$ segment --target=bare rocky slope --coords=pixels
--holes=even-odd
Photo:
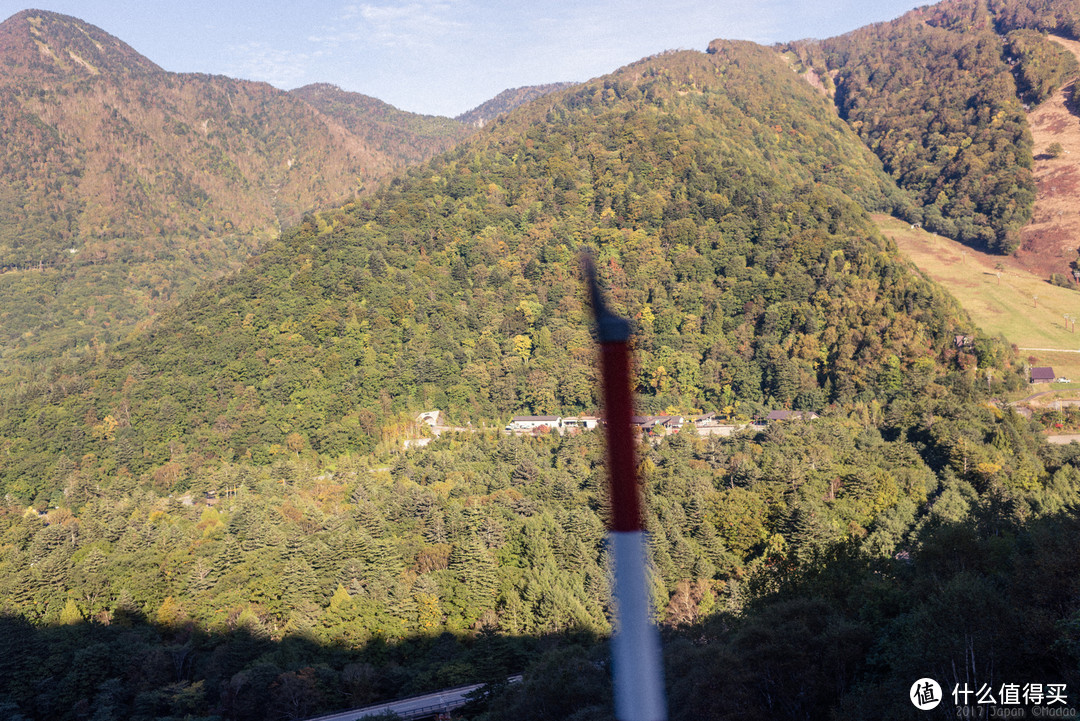
[[[1077,103],[1077,81],[1073,80],[1031,111],[1028,117],[1034,142],[1035,154],[1034,174],[1037,190],[1032,220],[1021,232],[1022,243],[1016,254],[1017,259],[1029,270],[1046,278],[1054,274],[1068,274],[1077,258],[1080,247],[1080,107]],[[1080,61],[1080,42],[1052,35],[1053,40],[1072,51]],[[1058,152],[1049,151],[1056,144],[1061,146]]]

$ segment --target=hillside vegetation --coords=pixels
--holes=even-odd
[[[133,339],[84,363],[58,366],[50,378],[18,378],[4,402],[5,457],[0,468],[7,489],[30,500],[58,489],[45,482],[58,451],[73,459],[93,454],[102,468],[142,474],[219,459],[270,463],[291,438],[323,455],[371,451],[399,416],[438,406],[459,423],[496,423],[513,413],[583,412],[597,409],[593,356],[576,257],[581,246],[594,246],[618,307],[638,324],[636,383],[643,411],[707,407],[731,414],[776,406],[809,409],[900,393],[907,370],[921,368],[920,383],[932,382],[937,362],[1000,364],[998,349],[981,343],[957,359],[951,336],[975,331],[942,294],[905,270],[858,204],[889,210],[904,199],[824,102],[766,49],[736,43],[716,54],[676,53],[644,62],[516,113],[457,152],[411,172],[374,196],[299,225],[236,276],[189,300]]]
[[[603,641],[611,630],[604,449],[601,433],[516,437],[499,432],[509,414],[602,412],[587,296],[577,269],[579,252],[591,249],[614,307],[635,325],[633,383],[641,412],[689,414],[700,409],[746,421],[776,407],[813,411],[821,417],[752,427],[729,438],[699,438],[692,428],[638,447],[648,529],[651,602],[664,629],[672,718],[851,720],[910,715],[910,682],[927,674],[946,683],[961,668],[989,684],[1080,684],[1076,513],[1080,492],[1077,448],[1042,444],[1038,425],[993,400],[1024,386],[1023,372],[1005,344],[983,333],[938,284],[915,271],[867,212],[913,214],[917,206],[825,97],[801,79],[779,53],[750,43],[715,41],[709,53],[672,52],[641,60],[602,78],[551,93],[492,121],[461,144],[337,208],[305,215],[235,273],[199,288],[118,343],[60,359],[44,372],[12,371],[0,393],[0,711],[13,719],[294,719],[459,683],[500,679],[527,666],[522,685],[498,686],[465,713],[489,721],[609,721],[612,716]],[[436,408],[463,429],[403,453],[401,439],[416,435],[415,413]],[[960,715],[948,698],[940,713]]]
[[[808,674],[776,687],[758,684],[773,668],[740,635],[768,622],[772,600],[841,548],[851,548],[853,565],[836,565],[859,577],[901,551],[916,552],[940,523],[963,524],[983,513],[1001,528],[1058,510],[1076,496],[1077,477],[1067,456],[1044,456],[1024,420],[982,404],[983,393],[1020,386],[1003,346],[981,336],[940,288],[912,273],[862,209],[894,210],[908,201],[824,100],[767,48],[735,42],[645,59],[607,77],[548,96],[493,123],[462,146],[338,210],[308,217],[240,272],[187,299],[144,331],[84,362],[59,365],[49,378],[21,377],[2,398],[0,476],[6,495],[48,513],[13,504],[4,518],[0,579],[9,612],[40,625],[73,623],[56,637],[16,623],[8,632],[42,650],[32,662],[64,682],[47,698],[24,684],[26,664],[5,676],[9,695],[23,714],[68,719],[81,702],[131,718],[157,718],[175,708],[239,719],[306,713],[509,672],[526,662],[536,638],[549,637],[557,656],[540,660],[537,693],[560,685],[544,675],[580,667],[574,694],[552,702],[554,718],[575,709],[606,719],[605,682],[590,660],[592,639],[609,632],[603,448],[599,434],[521,439],[486,431],[445,438],[409,455],[388,454],[418,411],[439,407],[457,424],[500,425],[510,413],[597,411],[594,351],[576,253],[592,246],[616,308],[636,325],[634,381],[643,411],[707,409],[744,417],[776,406],[820,411],[821,420],[708,441],[681,434],[642,452],[656,613],[674,630],[718,612],[738,614],[739,625],[706,631],[724,651],[683,682],[711,689],[720,677],[746,679],[735,699],[748,717],[774,716],[779,702],[821,719],[828,710]],[[865,597],[793,614],[791,622],[850,628],[844,685],[864,679],[875,632],[923,606],[888,580],[896,601],[879,621],[859,618]],[[73,675],[56,665],[64,640],[93,639],[94,670]],[[488,707],[494,718],[532,718],[511,691]],[[172,686],[156,654],[169,647],[191,659]],[[673,702],[696,718],[706,694],[686,692]],[[947,644],[930,660],[947,665],[954,656]],[[481,665],[473,646],[499,653]],[[955,334],[973,335],[972,346],[956,348]],[[908,673],[902,652],[889,661]]]
[[[302,210],[350,197],[361,167],[379,162],[372,153],[324,120],[305,103],[264,84],[208,76],[165,73],[117,39],[74,18],[29,10],[5,21],[0,29],[7,68],[0,81],[5,139],[0,170],[4,177],[4,232],[0,239],[0,266],[56,265],[72,247],[89,262],[115,261],[124,248],[135,257],[173,238],[197,239],[223,235],[279,232],[282,223],[295,223]]]
[[[1070,278],[1077,263],[1078,244],[1075,238],[1080,237],[1080,171],[1074,159],[1080,156],[1080,118],[1075,101],[1078,76],[1028,114],[1036,150],[1034,173],[1038,191],[1031,222],[1022,231],[1022,245],[1015,255],[1025,267],[1047,278],[1057,274]],[[1080,58],[1080,42],[1055,37],[1055,42],[1068,49],[1075,58]]]
[[[340,110],[363,96],[348,96],[322,113],[303,99],[321,105],[311,92],[284,93],[265,84],[214,76],[167,73],[114,37],[74,18],[41,11],[25,11],[0,24],[0,131],[5,141],[0,148],[0,367],[6,372],[16,363],[46,363],[57,356],[85,351],[90,343],[112,342],[202,280],[223,275],[310,209],[339,204],[407,163],[425,159],[459,141],[467,130],[450,119],[423,119],[388,107],[351,117]]]
[[[1036,31],[1053,31],[1074,37],[1079,16],[1074,3],[990,3],[956,0],[914,10],[893,21],[872,25],[829,40],[792,43],[784,47],[798,58],[801,65],[831,79],[839,112],[879,157],[898,184],[913,194],[919,207],[904,216],[948,237],[998,253],[1011,253],[1019,246],[1019,231],[1030,219],[1036,191],[1031,173],[1033,149],[1022,102],[1039,103],[1076,73],[1077,65],[1071,54]]]
[[[376,99],[357,93],[345,91],[333,85],[318,83],[291,90],[290,94],[303,100],[325,116],[334,119],[363,141],[367,147],[392,159],[396,169],[411,163],[419,163],[452,147],[470,134],[470,128],[460,121],[438,116],[419,115],[403,111]]]
[[[482,104],[458,116],[456,120],[470,126],[481,127],[503,114],[513,109],[550,93],[565,89],[575,84],[571,82],[563,82],[513,88],[504,91]]]

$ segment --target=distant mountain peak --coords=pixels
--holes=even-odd
[[[381,100],[357,92],[347,91],[330,83],[315,83],[291,90],[290,95],[299,98],[323,115],[336,121],[374,147],[379,147],[389,152],[391,148],[397,148],[403,162],[417,162],[449,148],[467,136],[471,130],[468,126],[446,117],[415,114],[401,110]]]
[[[161,68],[122,41],[97,27],[74,17],[43,10],[30,9],[18,13],[0,24],[0,56],[10,60],[5,75],[9,77],[30,75],[41,78],[81,78],[102,75],[124,75],[162,72]]]
[[[559,82],[541,85],[517,87],[505,90],[479,106],[456,117],[457,121],[476,127],[482,127],[488,122],[505,113],[545,95],[579,84],[575,82]]]
[[[368,95],[346,90],[334,84],[322,82],[305,85],[289,92],[296,96],[315,106],[334,104],[347,104],[356,111],[373,117],[398,115],[400,116],[411,115],[383,101]]]

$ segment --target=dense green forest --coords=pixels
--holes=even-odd
[[[1056,90],[1075,78],[1080,71],[1076,58],[1071,52],[1047,39],[1045,35],[1033,30],[1019,29],[1009,32],[1005,37],[1005,51],[1015,64],[1014,73],[1021,99],[1025,102],[1033,105],[1042,102]]]
[[[84,459],[104,477],[156,475],[160,490],[183,489],[200,466],[224,460],[264,465],[302,449],[331,459],[346,452],[372,452],[421,410],[440,407],[456,424],[500,424],[512,413],[580,412],[597,409],[592,348],[576,259],[580,247],[593,246],[618,308],[638,324],[636,379],[642,411],[706,409],[745,417],[776,406],[820,411],[825,405],[911,394],[903,378],[922,388],[945,366],[973,381],[1003,363],[1001,349],[990,340],[957,350],[954,335],[975,333],[951,301],[905,267],[859,207],[890,208],[906,200],[822,100],[767,49],[735,43],[720,54],[678,53],[651,60],[526,109],[456,152],[411,172],[371,198],[305,221],[237,275],[182,303],[146,331],[91,358],[9,378],[0,425],[7,453],[0,461],[0,476],[8,492],[28,502],[53,505],[63,485],[52,473],[58,458]],[[1016,383],[1016,376],[998,369],[993,384]]]
[[[988,5],[993,15],[996,24],[1000,30],[1005,32],[1025,28],[1051,33],[1057,33],[1069,38],[1080,38],[1080,3],[1076,0],[990,0]]]
[[[633,382],[642,413],[711,411],[744,422],[776,407],[816,411],[819,419],[754,426],[729,438],[699,437],[693,428],[639,445],[655,616],[663,628],[672,719],[905,718],[911,681],[927,675],[951,684],[1067,683],[1073,702],[1080,665],[1076,555],[1080,450],[1043,443],[1042,424],[1070,421],[1066,414],[1026,420],[999,400],[1025,382],[1007,344],[981,335],[952,299],[908,265],[876,230],[866,211],[920,212],[846,122],[779,54],[751,43],[717,41],[707,53],[669,52],[546,96],[495,121],[460,146],[337,209],[306,216],[236,273],[202,287],[114,344],[86,344],[64,358],[17,368],[0,386],[0,713],[10,719],[290,719],[525,670],[521,685],[499,686],[465,712],[476,719],[611,719],[605,639],[612,629],[603,437],[598,433],[517,437],[498,432],[510,414],[600,412],[588,303],[578,270],[578,253],[591,248],[613,304],[635,326]],[[417,412],[436,408],[463,429],[403,452]],[[1012,39],[1016,55],[1046,60],[1033,34]],[[937,714],[957,717],[950,701]]]
[[[188,714],[234,719],[293,718],[528,669],[526,683],[497,695],[485,712],[494,719],[610,718],[609,688],[596,639],[609,629],[603,447],[598,434],[520,438],[489,433],[444,438],[382,470],[342,461],[331,471],[294,458],[265,469],[228,465],[216,471],[223,491],[214,506],[198,495],[166,498],[147,490],[101,489],[73,480],[64,506],[46,514],[10,512],[3,520],[0,593],[9,614],[0,636],[9,649],[0,696],[27,718],[77,718],[91,709],[103,719],[173,718]],[[851,412],[729,439],[703,439],[684,433],[641,448],[657,618],[665,628],[673,718],[870,717],[883,706],[902,718],[909,680],[929,673],[948,680],[951,665],[971,658],[973,674],[992,683],[1077,682],[1075,518],[1067,509],[1080,501],[1076,451],[1043,449],[1023,418],[946,395],[854,407]],[[564,694],[568,669],[578,677]]]
[[[974,0],[957,0],[914,10],[893,21],[867,26],[842,36],[822,41],[800,41],[783,46],[806,68],[811,68],[835,85],[835,101],[842,115],[882,160],[891,176],[915,197],[918,206],[904,217],[952,238],[1001,253],[1011,253],[1019,243],[1018,231],[1030,218],[1036,190],[1031,173],[1033,148],[1022,103],[1038,103],[1077,74],[1076,58],[1042,34],[1053,31],[1075,39],[1080,10],[1072,3],[985,3]]]

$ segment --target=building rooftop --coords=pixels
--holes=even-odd
[[[794,419],[803,420],[811,420],[819,417],[816,413],[809,411],[775,410],[769,413],[767,417],[768,421],[790,420]]]

